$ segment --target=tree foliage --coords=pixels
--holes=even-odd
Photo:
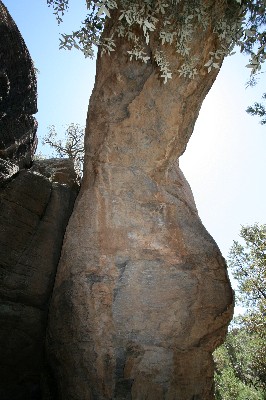
[[[242,244],[236,241],[235,240],[229,254],[229,265],[232,271],[234,277],[238,283],[238,297],[240,302],[246,306],[249,315],[253,314],[254,312],[262,314],[266,312],[266,225],[261,225],[255,224],[251,226],[244,226],[241,228],[240,235],[244,243]]]
[[[215,370],[215,396],[217,400],[262,400],[266,398],[265,393],[265,383],[258,374],[263,367],[258,368],[258,350],[263,349],[264,345],[262,341],[257,335],[249,333],[244,327],[235,327],[228,333],[225,343],[216,350],[214,354]]]
[[[248,65],[253,75],[259,71],[266,58],[266,38],[265,27],[266,19],[265,15],[266,5],[265,0],[226,0],[215,2],[203,0],[193,0],[189,1],[179,0],[86,0],[88,13],[80,29],[69,34],[63,34],[60,43],[60,47],[66,49],[76,48],[82,50],[86,57],[94,57],[94,46],[100,46],[101,54],[106,52],[109,54],[115,50],[117,40],[122,37],[129,42],[128,58],[148,62],[156,62],[165,83],[172,75],[173,71],[184,77],[194,78],[202,66],[202,60],[195,59],[191,53],[191,44],[199,26],[201,30],[211,30],[217,35],[217,49],[209,54],[209,59],[204,65],[209,72],[214,68],[219,68],[224,57],[232,52],[235,45],[239,46],[241,51],[250,54],[250,61]],[[69,6],[69,0],[47,0],[48,5],[53,7],[58,23],[62,22],[62,17]],[[172,46],[176,52],[179,66],[176,71],[175,66],[170,65],[163,50],[163,46]],[[115,24],[107,36],[103,35],[106,18],[115,18]],[[146,50],[151,38],[158,44],[157,50],[152,55]]]
[[[266,123],[266,108],[264,104],[262,103],[255,102],[253,106],[249,106],[246,110],[247,113],[253,116],[257,116],[261,118],[260,124],[265,125]],[[264,100],[266,99],[266,93],[264,93],[262,97],[263,101]]]
[[[216,369],[215,379],[216,383],[216,395],[217,399],[262,399],[266,399],[266,286],[266,225],[261,225],[255,224],[251,226],[242,226],[240,234],[243,244],[235,241],[231,249],[229,256],[229,266],[238,284],[238,289],[237,302],[246,307],[245,313],[236,318],[224,344],[214,354]]]

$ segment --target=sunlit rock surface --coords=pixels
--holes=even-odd
[[[49,358],[59,385],[58,389],[61,399],[78,400],[99,399],[170,400],[213,399],[213,365],[211,353],[224,338],[233,310],[233,295],[228,278],[225,262],[215,242],[201,223],[190,188],[178,165],[178,157],[184,152],[203,100],[216,76],[217,70],[208,74],[203,67],[194,81],[176,77],[168,84],[163,84],[154,65],[124,61],[127,45],[121,40],[112,56],[111,62],[108,56],[98,57],[96,82],[90,102],[87,124],[85,172],[80,193],[67,229],[50,309],[47,342]],[[208,31],[193,40],[193,55],[203,57],[203,66],[215,45],[212,33]],[[154,51],[152,42],[148,51]],[[168,57],[176,57],[169,51]]]

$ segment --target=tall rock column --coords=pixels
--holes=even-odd
[[[125,56],[128,46],[122,39],[111,58],[105,55],[97,59],[96,83],[90,102],[87,124],[85,174],[81,190],[66,232],[49,315],[48,346],[50,360],[58,380],[61,399],[76,400],[102,399],[169,400],[213,399],[213,365],[211,353],[224,338],[232,313],[233,296],[226,270],[226,265],[215,242],[201,223],[190,188],[178,165],[178,157],[183,153],[194,126],[201,104],[216,76],[216,71],[209,73],[203,68],[193,81],[176,76],[167,84],[163,84],[154,65],[128,61]],[[194,54],[207,62],[210,53],[215,47],[215,39],[211,29],[204,32],[199,32],[192,44]],[[167,48],[169,60],[176,58],[171,49]],[[148,51],[153,52],[155,45],[151,40]],[[111,21],[106,30],[111,29]]]

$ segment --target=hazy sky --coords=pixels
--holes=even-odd
[[[266,161],[265,153],[266,145],[266,126],[259,125],[257,118],[249,116],[245,111],[246,107],[260,98],[265,88],[265,78],[254,88],[244,89],[250,72],[244,67],[248,61],[243,55],[236,55],[226,59],[214,85],[204,102],[193,134],[186,151],[180,161],[181,167],[192,188],[201,219],[218,244],[225,258],[233,240],[237,240],[241,224],[266,223],[265,199],[266,195],[265,181]],[[38,76],[38,109],[39,137],[46,133],[48,126],[52,124],[61,131],[63,126],[72,122],[85,125],[88,104],[95,77],[95,61],[86,59],[77,51],[59,51],[59,33],[74,30],[79,27],[79,22],[83,17],[86,9],[82,0],[70,0],[71,12],[66,16],[64,24],[58,28],[56,21],[45,0],[3,0],[17,24],[28,47],[36,66],[40,72]]]

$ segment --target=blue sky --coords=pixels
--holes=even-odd
[[[180,165],[192,188],[201,219],[208,230],[217,242],[225,258],[233,241],[237,240],[241,224],[266,223],[265,199],[266,195],[265,181],[266,161],[265,153],[266,145],[266,126],[259,125],[258,119],[247,115],[245,111],[246,107],[260,98],[265,88],[265,78],[254,88],[244,89],[250,73],[245,67],[248,59],[241,55],[235,55],[225,60],[218,77],[203,105],[193,134],[185,153],[181,158]],[[59,51],[59,33],[77,29],[86,9],[82,0],[71,0],[71,12],[67,14],[63,25],[58,27],[52,12],[46,5],[46,0],[3,0],[17,24],[28,47],[36,66],[40,72],[38,76],[38,105],[39,111],[36,116],[39,124],[39,138],[46,134],[48,125],[54,124],[59,131],[63,131],[62,126],[72,122],[85,125],[89,98],[94,84],[95,74],[95,60],[86,59],[77,51]]]

